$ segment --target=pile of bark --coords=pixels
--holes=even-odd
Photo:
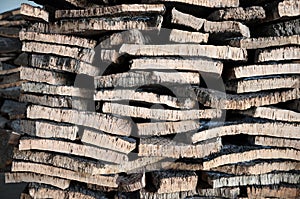
[[[26,107],[26,103],[19,102],[20,91],[20,87],[23,82],[20,77],[20,66],[24,59],[24,55],[21,49],[22,45],[19,39],[19,32],[22,27],[26,27],[26,22],[20,14],[20,9],[17,9],[0,14],[0,107],[0,138],[1,136],[0,145],[0,172],[9,171],[9,165],[11,165],[13,148],[18,142],[19,134],[12,131],[14,122],[25,117]]]
[[[300,115],[299,111],[300,87],[300,41],[299,30],[300,2],[296,0],[269,1],[259,0],[196,0],[192,1],[182,0],[121,1],[63,0],[56,1],[36,0],[43,8],[22,4],[20,13],[26,22],[18,36],[22,43],[22,66],[14,74],[3,70],[4,80],[14,81],[13,90],[20,89],[18,97],[13,99],[26,104],[26,114],[15,114],[10,126],[16,136],[21,136],[14,151],[11,172],[6,173],[6,183],[29,182],[21,198],[189,198],[193,197],[248,198],[299,198],[300,178]],[[10,63],[15,57],[15,51],[8,56],[5,50],[3,57],[11,56]],[[15,74],[20,79],[14,80]]]

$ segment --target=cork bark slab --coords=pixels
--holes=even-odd
[[[167,199],[171,198],[174,199],[178,199],[187,198],[187,197],[195,195],[195,191],[186,191],[180,192],[166,193],[162,193],[160,194],[155,192],[151,192],[143,189],[139,191],[140,195],[140,198],[143,199]]]
[[[49,13],[46,11],[38,7],[35,7],[28,4],[23,3],[21,6],[20,10],[20,14],[24,16],[26,16],[26,18],[36,20],[41,20],[47,22],[49,22]]]
[[[137,191],[144,188],[146,185],[146,180],[145,173],[137,173],[135,174],[130,174],[126,176],[120,176],[118,180],[119,180],[119,185],[118,190],[124,192],[132,192]]]
[[[194,32],[178,30],[176,29],[172,29],[169,36],[169,40],[172,42],[179,43],[206,43],[208,42],[209,34],[205,33]]]
[[[98,46],[96,47],[107,48],[112,48],[116,47],[125,43],[132,44],[149,44],[151,41],[151,39],[144,34],[144,31],[133,29],[134,30],[129,30],[121,32],[114,33],[108,36],[103,38],[104,40],[100,42]]]
[[[256,185],[275,185],[283,183],[294,184],[298,184],[300,179],[300,178],[299,174],[287,173],[269,173],[271,174],[266,174],[251,176],[243,176],[223,177],[219,178],[211,181],[213,188],[217,188],[230,186],[235,186]]]
[[[152,17],[140,16],[139,20],[132,18],[131,19],[119,17],[105,18],[85,18],[77,19],[61,20],[50,25],[50,33],[60,33],[60,34],[64,33],[69,34],[80,33],[90,31],[117,31],[134,29],[143,30],[156,30],[161,28],[163,17],[160,15]],[[41,26],[41,31],[43,28]]]
[[[226,173],[227,174],[231,174],[240,176],[245,175],[256,175],[270,173],[274,171],[285,171],[287,172],[293,170],[299,170],[300,166],[300,163],[297,161],[282,161],[270,162],[266,162],[246,163],[242,163],[220,166],[212,169],[213,171]]]
[[[235,81],[231,81],[226,83],[226,90],[229,91],[239,93],[245,93],[262,91],[267,90],[283,89],[294,88],[299,88],[300,86],[300,76],[278,76],[274,77],[256,78],[248,79],[244,79]]]
[[[109,135],[99,131],[94,131],[85,129],[82,136],[81,141],[84,143],[90,144],[95,146],[112,150],[127,154],[129,153],[136,148],[136,143],[134,139],[125,138],[114,136]]]
[[[261,21],[264,22],[270,22],[278,20],[283,18],[284,19],[294,17],[296,17],[300,15],[300,5],[299,1],[295,0],[284,0],[282,1],[273,3],[268,5],[268,12],[270,12],[269,16],[264,20]]]
[[[36,189],[30,188],[29,190],[31,198],[51,198],[55,199],[62,198],[80,198],[91,199],[95,199],[97,198],[84,193],[84,190],[83,193],[74,191],[66,191],[57,189],[49,188],[39,187]]]
[[[167,85],[172,84],[200,84],[200,76],[198,73],[186,72],[178,72],[174,73],[160,72],[152,71],[154,72],[140,71],[132,72],[114,74],[105,76],[101,76],[95,77],[95,87],[98,88],[122,87],[138,87],[146,85],[155,84]]]
[[[278,75],[285,75],[290,74],[292,75],[299,74],[300,68],[300,64],[296,63],[287,63],[279,64],[281,63],[278,63],[274,64],[254,65],[241,66],[233,67],[232,69],[228,69],[227,72],[228,74],[226,78],[231,79],[235,79],[251,77],[259,76]]]
[[[254,139],[254,144],[259,145],[266,146],[283,147],[293,148],[299,150],[300,150],[300,140],[292,139],[276,138],[270,137],[256,136]]]
[[[141,139],[141,141],[139,147],[139,156],[150,156],[165,157],[178,158],[182,157],[187,158],[202,158],[207,156],[211,154],[219,152],[221,150],[222,144],[220,139],[198,144],[196,145],[191,145],[183,143],[179,143],[173,140],[172,140],[165,138],[148,138],[146,139]]]
[[[35,105],[33,105],[27,108],[27,117],[31,119],[43,119],[50,120],[58,122],[64,122],[93,128],[116,135],[129,136],[131,132],[132,127],[132,123],[128,120],[104,114],[92,112],[84,111],[70,110],[55,108],[51,108]]]
[[[174,8],[172,10],[172,16],[171,23],[175,24],[182,25],[192,28],[197,31],[200,31],[201,27],[202,28],[205,21],[205,19],[195,17],[195,16],[189,14],[183,13],[179,11]]]
[[[288,108],[295,111],[300,112],[300,100],[294,100],[290,101],[285,104],[287,108]]]
[[[6,69],[0,70],[0,75],[8,75],[12,74],[19,73],[21,68],[19,67],[15,67],[17,68]]]
[[[26,21],[24,20],[13,20],[15,21],[7,20],[1,20],[0,23],[0,25],[5,27],[14,26],[19,26],[26,25]]]
[[[239,5],[239,1],[237,0],[216,0],[212,1],[200,0],[191,0],[193,1],[187,0],[149,0],[151,1],[141,0],[148,3],[161,2],[165,3],[169,2],[180,3],[184,3],[186,4],[199,6],[213,8],[233,7],[238,7]]]
[[[168,135],[172,134],[188,132],[196,130],[201,126],[200,122],[191,120],[189,121],[170,122],[166,122],[138,123],[137,125],[138,131],[138,135],[142,137],[143,136],[157,136]]]
[[[291,149],[254,149],[256,150],[244,151],[246,152],[228,154],[222,155],[211,160],[204,162],[203,163],[203,169],[205,170],[209,170],[216,167],[228,164],[232,164],[236,163],[241,162],[251,161],[259,159],[286,159],[295,160],[299,161],[299,155],[300,151],[299,150]]]
[[[54,44],[43,43],[32,41],[23,41],[22,50],[24,52],[31,52],[45,54],[53,54],[61,56],[64,56],[80,60],[81,61],[89,63],[92,63],[94,58],[95,53],[93,50],[79,47],[71,47],[62,45]]]
[[[157,190],[158,195],[159,194],[166,193],[171,193],[185,191],[191,191],[195,190],[197,185],[198,177],[195,172],[188,172],[180,171],[182,172],[168,171],[164,171],[162,172],[155,172],[151,173],[152,181],[153,184]]]
[[[73,126],[69,125],[59,124],[43,121],[41,121],[21,120],[20,123],[20,131],[29,135],[44,138],[62,138],[70,140],[76,140],[79,129],[77,126]]]
[[[274,37],[279,36],[284,36],[299,35],[300,33],[300,26],[299,28],[300,23],[300,19],[298,18],[299,19],[294,19],[282,22],[275,23],[268,25],[263,26],[259,29],[256,29],[253,33],[252,35],[255,35],[260,37],[265,36],[270,36]]]
[[[204,57],[216,59],[221,59],[237,61],[247,61],[247,53],[245,49],[238,48],[226,46],[199,45],[195,44],[184,44],[162,45],[141,45],[127,44],[123,44],[118,52],[122,53],[126,53],[133,56],[176,56],[199,57]]]
[[[229,20],[247,22],[253,22],[266,18],[266,14],[264,8],[260,6],[252,6],[250,7],[245,7],[247,8],[240,7],[223,9],[215,11],[208,16],[208,19],[214,21],[224,21]]]
[[[68,84],[70,77],[69,78],[67,74],[65,74],[52,71],[49,71],[41,69],[25,67],[22,67],[20,73],[20,79],[25,80],[37,82],[41,82],[50,84],[55,85],[64,85]]]
[[[112,102],[125,100],[136,101],[144,102],[156,104],[163,104],[167,105],[171,107],[185,109],[190,109],[196,106],[196,101],[193,100],[189,98],[179,98],[173,97],[169,95],[160,95],[155,93],[138,91],[126,89],[113,89],[115,90],[111,90],[97,91],[94,96],[94,100],[99,101],[112,101]]]
[[[61,57],[49,55],[33,54],[31,54],[29,58],[29,65],[39,68],[49,70],[53,70],[64,71],[79,74],[85,74],[91,76],[96,76],[100,74],[100,68],[94,66],[85,62],[83,62],[79,60],[65,57]]]
[[[17,40],[19,39],[11,38],[0,37],[1,46],[0,47],[0,53],[4,55],[4,54],[9,53],[13,53],[20,52],[21,48],[21,44],[20,41]]]
[[[296,123],[270,122],[266,122],[264,123],[251,123],[233,124],[214,128],[210,128],[210,129],[198,132],[192,135],[190,139],[194,143],[200,142],[206,140],[218,137],[229,135],[234,135],[241,134],[254,135],[269,136],[274,137],[289,138],[300,139],[300,135],[298,135],[299,130],[300,126]]]
[[[198,101],[205,106],[214,108],[246,110],[252,107],[256,107],[274,104],[291,100],[298,99],[300,96],[300,89],[298,88],[284,91],[264,92],[260,92],[245,94],[234,95],[232,94],[226,94],[222,92],[218,91],[200,88],[195,88],[195,92],[197,96]]]
[[[16,72],[18,73],[14,73],[2,75],[0,77],[0,86],[4,86],[10,84],[14,84],[12,83],[19,82],[20,80],[20,72]]]
[[[117,187],[118,186],[117,179],[118,176],[109,176],[93,175],[81,173],[79,173],[72,171],[55,167],[42,164],[33,163],[25,162],[13,162],[12,165],[12,171],[15,172],[28,172],[40,174],[49,176],[58,177],[63,179],[67,179],[81,182],[95,184],[103,186],[113,187]]]
[[[70,97],[54,96],[45,95],[41,96],[34,95],[28,94],[21,94],[20,97],[20,101],[22,102],[26,102],[38,105],[54,107],[59,108],[73,108],[72,104],[72,100]]]
[[[75,155],[83,157],[87,157],[99,160],[101,160],[114,163],[121,163],[125,161],[129,161],[127,155],[117,152],[105,149],[101,149],[96,147],[82,145],[69,142],[61,141],[57,140],[41,139],[34,139],[26,138],[28,139],[24,139],[20,140],[19,150],[31,150],[35,149],[36,150],[49,151],[67,154]]]
[[[221,36],[226,38],[229,37],[250,37],[250,32],[249,28],[245,25],[239,22],[235,21],[225,21],[219,22],[209,21],[205,21],[203,26],[204,32],[212,34],[218,34],[218,36]]]
[[[20,87],[10,87],[12,88],[8,88],[2,89],[0,87],[0,96],[1,98],[10,99],[18,101],[19,100],[20,92]]]
[[[18,38],[19,36],[19,32],[21,28],[17,27],[0,27],[0,36],[3,37],[14,38]]]
[[[142,70],[149,70],[147,69],[156,70],[181,70],[196,71],[201,73],[199,74],[205,73],[203,74],[210,73],[219,76],[221,76],[223,69],[223,63],[218,61],[209,60],[193,58],[187,58],[181,59],[169,57],[170,58],[153,58],[147,57],[149,58],[145,58],[133,59],[131,64],[130,67],[131,69]]]
[[[276,61],[295,60],[299,60],[300,58],[300,47],[298,46],[294,46],[296,47],[279,47],[274,49],[258,50],[256,51],[256,55],[255,60],[257,63],[261,62]]]
[[[274,197],[291,199],[296,198],[300,196],[299,188],[286,187],[282,186],[274,188],[266,186],[262,186],[264,187],[247,187],[247,193],[248,197],[252,198],[269,197]]]
[[[22,84],[21,89],[24,93],[34,93],[48,95],[68,96],[76,97],[80,97],[84,98],[90,96],[91,96],[91,100],[93,98],[92,95],[92,91],[90,91],[86,89],[78,88],[71,86],[63,86],[51,85],[42,83],[30,82],[26,82]]]
[[[197,193],[199,196],[211,198],[212,197],[214,197],[219,198],[217,197],[224,198],[237,198],[240,193],[240,189],[239,187],[233,188],[229,187],[231,188],[206,188],[208,189],[199,188],[197,189]]]
[[[45,175],[27,172],[19,172],[17,173],[6,173],[5,176],[5,182],[8,183],[12,183],[29,182],[33,182],[47,184],[52,186],[57,187],[61,189],[65,189],[69,187],[70,183],[70,180],[63,179]]]
[[[62,154],[58,154],[51,152],[39,152],[30,150],[24,151],[15,150],[13,156],[15,160],[35,162],[36,163],[46,164],[52,166],[61,168],[81,173],[85,173],[94,175],[95,174],[99,175],[104,174],[115,174],[120,173],[118,166],[105,163],[98,161],[86,160],[88,159],[78,157],[70,156]]]
[[[249,49],[261,49],[271,47],[281,46],[292,45],[299,45],[300,41],[300,36],[298,35],[293,35],[292,36],[288,36],[268,37],[250,38],[246,38],[238,39],[230,41],[230,45],[236,47],[244,48]]]
[[[114,16],[125,16],[147,14],[164,14],[165,10],[165,6],[162,4],[123,4],[121,5],[97,7],[92,7],[84,9],[78,10],[73,9],[69,10],[56,10],[55,13],[55,17],[56,19],[77,18],[89,18],[93,17]]]
[[[245,111],[239,113],[257,118],[263,118],[267,119],[280,121],[295,122],[300,122],[300,113],[284,109],[282,109],[274,107],[259,107]]]
[[[83,48],[87,48],[92,49],[96,47],[97,42],[94,40],[87,39],[74,36],[71,36],[59,34],[47,34],[36,32],[27,32],[23,30],[21,32],[20,30],[19,36],[21,41],[32,41],[48,43],[60,44],[64,45],[75,46]]]
[[[146,164],[148,165],[139,168],[127,171],[127,173],[138,173],[149,172],[166,170],[183,171],[195,171],[195,172],[203,170],[202,163],[192,163],[178,162],[174,162],[175,160],[173,162],[170,160],[163,160],[161,161],[150,164]]]
[[[202,119],[215,118],[221,117],[222,113],[220,110],[215,109],[183,110],[179,110],[157,109],[152,109],[134,106],[132,106],[106,102],[103,105],[102,111],[105,113],[109,113],[123,116],[127,116],[131,117],[148,119],[163,120],[169,121],[190,120]]]
[[[18,8],[4,12],[0,14],[0,20],[1,20],[11,17],[15,16],[20,14],[20,8]]]

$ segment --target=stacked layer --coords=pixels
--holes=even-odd
[[[232,0],[222,1],[160,1],[134,2],[140,4],[123,4],[113,1],[98,2],[85,0],[60,0],[58,5],[42,0],[35,1],[45,6],[42,10],[23,3],[21,13],[31,24],[19,33],[22,43],[22,51],[26,53],[28,63],[22,63],[20,77],[22,81],[20,101],[28,103],[26,117],[14,123],[13,130],[22,135],[12,163],[12,172],[6,174],[6,182],[31,182],[22,197],[45,198],[109,198],[114,197],[137,198],[183,198],[196,196],[233,198],[240,197],[264,197],[295,198],[299,196],[300,125],[299,104],[300,93],[299,86],[300,61],[299,36],[299,1],[289,0],[272,3],[261,1]]]

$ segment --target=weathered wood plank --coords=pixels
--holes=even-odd
[[[198,177],[195,172],[181,171],[164,171],[160,172],[151,172],[152,182],[157,190],[158,195],[159,194],[166,193],[171,193],[185,191],[194,191],[196,188],[198,180]]]
[[[259,6],[252,6],[250,7],[245,7],[247,8],[240,7],[223,9],[215,11],[208,16],[208,20],[217,21],[221,21],[230,20],[246,22],[253,22],[266,18],[266,13],[263,7]]]
[[[290,36],[268,37],[250,38],[246,38],[231,40],[230,45],[236,47],[244,48],[249,49],[260,49],[270,47],[282,46],[291,45],[299,45],[300,41],[300,36],[298,35],[294,35]]]
[[[198,73],[188,72],[179,72],[173,73],[161,72],[151,71],[153,72],[143,71],[138,71],[134,72],[129,72],[95,77],[95,88],[120,87],[139,87],[144,85],[155,84],[160,84],[164,85],[169,84],[200,84],[200,76]]]
[[[167,95],[161,95],[150,92],[146,92],[138,91],[127,89],[115,89],[113,90],[109,90],[97,91],[94,96],[94,100],[99,101],[121,101],[125,100],[136,101],[146,102],[156,104],[164,104],[174,108],[189,109],[195,107],[196,103],[197,102],[189,98],[178,98]]]
[[[239,112],[239,113],[253,117],[258,118],[263,118],[267,119],[280,121],[295,122],[300,122],[300,113],[284,109],[282,109],[274,107],[256,107],[256,108],[243,111]]]
[[[257,50],[256,53],[255,62],[259,63],[260,62],[277,61],[296,60],[300,60],[300,47],[296,46],[292,47],[280,47],[273,49]]]
[[[227,125],[208,129],[208,130],[201,131],[194,134],[190,137],[192,143],[195,143],[214,138],[229,135],[245,134],[250,135],[254,135],[267,136],[287,138],[291,138],[300,139],[300,135],[297,133],[300,129],[300,125],[296,123],[273,122],[269,122],[261,123],[257,122],[259,123],[251,123],[231,124]]]
[[[157,194],[159,193],[148,191],[143,189],[139,191],[140,195],[140,198],[143,199],[170,199],[168,198],[176,199],[180,199],[188,197],[190,197],[196,194],[195,191],[178,192],[170,193],[165,193]]]
[[[21,41],[32,41],[49,43],[60,44],[64,45],[77,46],[83,48],[88,48],[92,49],[96,47],[97,43],[95,40],[88,39],[84,38],[59,34],[47,34],[36,32],[27,32],[23,30],[21,30],[19,36]]]
[[[20,14],[24,16],[28,19],[38,20],[42,20],[46,22],[49,22],[49,13],[45,10],[39,7],[35,7],[31,5],[24,3],[22,3],[21,6],[20,10]]]
[[[49,176],[58,177],[64,179],[72,180],[81,182],[94,184],[103,186],[114,187],[118,187],[117,179],[118,177],[117,175],[113,176],[94,175],[81,173],[76,172],[47,165],[34,163],[26,162],[13,162],[12,165],[12,171],[15,172],[28,172],[45,175]]]
[[[131,69],[144,70],[152,69],[153,70],[182,70],[197,71],[201,73],[199,74],[206,73],[211,73],[216,75],[221,76],[223,69],[223,63],[219,61],[200,59],[202,58],[196,59],[198,58],[186,58],[182,59],[170,57],[168,58],[153,58],[147,57],[149,58],[142,58],[134,59],[130,62],[132,62],[130,66]]]
[[[132,126],[133,125],[130,120],[119,118],[105,114],[98,113],[85,111],[69,110],[56,108],[52,108],[35,105],[27,107],[27,117],[31,119],[45,119],[54,121],[59,122],[64,122],[93,128],[116,135],[129,136],[131,132]]]
[[[226,78],[231,79],[235,79],[251,77],[259,76],[278,75],[296,74],[300,74],[300,64],[296,63],[287,63],[279,64],[281,63],[278,63],[274,64],[254,65],[241,66],[233,67],[232,69],[228,69],[227,71],[228,75],[227,74]]]
[[[20,129],[22,132],[32,136],[35,136],[43,138],[62,138],[70,140],[75,140],[80,129],[76,126],[67,125],[63,124],[58,124],[49,122],[41,121],[21,120],[20,123]]]
[[[173,140],[172,140],[165,138],[148,138],[146,139],[141,139],[141,141],[139,147],[139,155],[142,156],[150,156],[165,157],[178,158],[182,157],[189,158],[202,158],[214,153],[216,153],[220,151],[222,146],[221,140],[219,139],[204,143],[202,143],[195,145],[191,145],[183,143],[179,143]]]
[[[55,13],[55,17],[56,19],[67,18],[88,18],[93,17],[114,16],[124,16],[147,14],[164,14],[165,10],[165,6],[162,4],[120,4],[122,5],[108,6],[104,6],[90,7],[85,9],[75,10],[56,10]]]
[[[143,136],[157,136],[168,135],[172,134],[188,132],[197,130],[200,126],[200,122],[191,120],[191,121],[168,122],[164,122],[140,123],[137,124],[138,131],[138,135],[142,137]]]
[[[105,149],[101,149],[97,147],[87,146],[73,143],[69,142],[56,140],[42,139],[36,139],[24,138],[20,140],[19,150],[34,150],[50,151],[55,152],[75,155],[83,157],[87,157],[99,160],[101,160],[114,163],[119,163],[119,164],[125,161],[129,161],[127,155],[113,151]]]
[[[28,173],[20,172],[17,173],[5,173],[5,182],[8,183],[12,183],[29,182],[33,182],[47,184],[57,187],[61,189],[65,189],[69,187],[70,184],[70,180],[63,179],[45,175],[33,173],[26,172]]]
[[[109,113],[124,116],[125,116],[148,119],[163,120],[169,121],[190,120],[202,119],[215,118],[221,117],[222,113],[221,110],[214,109],[184,110],[178,110],[156,109],[152,109],[134,106],[125,105],[121,104],[105,102],[103,105],[102,111],[105,113]]]
[[[300,151],[299,150],[291,149],[255,149],[253,150],[247,151],[239,153],[234,153],[222,155],[211,160],[203,162],[203,169],[205,170],[209,170],[216,167],[228,164],[234,164],[240,162],[244,162],[251,161],[259,159],[284,159],[295,160],[299,161],[300,157],[299,155]]]
[[[81,140],[84,144],[85,143],[91,144],[95,146],[112,150],[127,154],[129,153],[136,148],[136,142],[134,139],[118,137],[116,136],[112,136],[99,131],[94,131],[85,129],[82,136]]]
[[[226,90],[229,91],[237,93],[243,93],[256,92],[268,90],[282,89],[299,88],[300,86],[300,76],[270,76],[272,77],[259,78],[261,77],[256,78],[236,80],[230,81],[226,83]]]
[[[284,91],[264,92],[260,92],[245,94],[234,95],[230,94],[226,94],[218,91],[200,88],[196,88],[195,91],[199,102],[205,106],[214,108],[229,109],[234,109],[245,110],[252,107],[256,107],[274,104],[291,100],[298,99],[300,96],[300,89],[298,88]]]
[[[118,52],[122,53],[126,53],[133,56],[181,56],[200,57],[198,56],[217,59],[221,59],[239,61],[247,61],[247,53],[245,49],[238,48],[226,46],[199,45],[197,44],[184,44],[162,45],[141,45],[127,44],[123,44]]]

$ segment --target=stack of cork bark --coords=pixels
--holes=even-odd
[[[18,120],[25,117],[26,107],[26,103],[19,103],[20,90],[20,86],[22,82],[20,78],[20,66],[24,58],[24,54],[21,54],[21,47],[22,45],[19,39],[19,32],[21,28],[26,26],[26,22],[20,14],[20,9],[17,9],[0,14],[0,108],[0,138],[1,136],[0,145],[0,172],[4,170],[9,171],[8,167],[11,163],[12,154],[14,146],[18,141],[19,135],[12,131],[12,125]]]
[[[21,92],[18,98],[14,99],[26,104],[26,116],[18,114],[10,127],[14,133],[20,135],[19,143],[14,150],[11,172],[6,173],[6,183],[29,182],[21,198],[134,198],[156,199],[177,198],[295,198],[299,197],[300,181],[300,77],[300,25],[300,0],[267,1],[263,0],[143,0],[129,1],[61,0],[57,1],[33,0],[44,8],[23,4],[19,12],[28,23],[20,32],[19,37],[22,42],[22,66],[17,73],[3,72],[4,76],[11,73],[10,82],[18,74]]]

